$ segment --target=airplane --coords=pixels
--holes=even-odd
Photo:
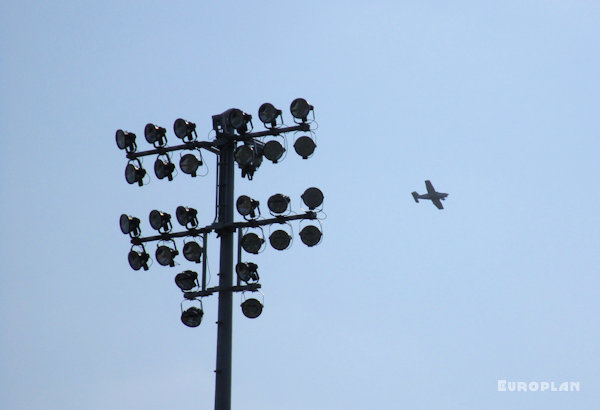
[[[441,200],[445,200],[445,198],[450,194],[446,193],[436,192],[434,188],[429,180],[426,180],[425,183],[427,190],[427,194],[420,195],[416,192],[411,192],[415,202],[419,203],[419,199],[428,199],[432,201],[435,206],[439,209],[444,209]]]

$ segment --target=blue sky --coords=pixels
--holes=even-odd
[[[5,1],[0,7],[0,119],[3,126],[0,141],[0,214],[2,229],[0,253],[0,407],[8,409],[206,409],[213,407],[217,297],[204,300],[205,322],[192,330],[179,321],[181,294],[172,281],[175,273],[194,267],[182,259],[176,269],[155,265],[148,271],[132,271],[127,264],[128,241],[118,227],[121,212],[140,216],[144,234],[152,232],[146,217],[153,208],[173,213],[179,204],[197,207],[201,224],[210,224],[214,215],[215,160],[207,152],[208,176],[192,179],[180,172],[173,182],[153,180],[146,187],[128,186],[123,177],[126,160],[113,141],[116,128],[141,134],[148,121],[170,129],[179,116],[196,122],[201,139],[211,131],[211,116],[235,106],[254,115],[266,100],[282,108],[289,123],[289,102],[301,96],[313,103],[318,124],[315,156],[304,161],[291,150],[281,164],[263,163],[252,181],[236,179],[236,195],[247,194],[263,202],[276,191],[289,195],[297,212],[301,194],[309,185],[321,188],[325,195],[322,244],[309,249],[296,237],[289,251],[270,249],[251,259],[259,265],[265,309],[259,319],[248,320],[234,307],[233,409],[360,409],[371,408],[454,409],[591,409],[600,399],[598,368],[599,227],[597,176],[600,170],[597,114],[600,60],[598,45],[600,5],[585,1],[463,2],[280,2],[60,2]],[[498,393],[498,379],[521,381],[581,381],[580,393]],[[425,178],[449,195],[442,212],[428,203],[415,204],[409,192],[423,191]],[[214,286],[218,269],[217,240],[209,240],[209,266]]]

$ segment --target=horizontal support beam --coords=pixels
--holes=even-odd
[[[261,285],[257,283],[250,284],[241,286],[234,286],[222,288],[218,286],[216,287],[209,288],[203,291],[193,291],[183,292],[185,299],[192,300],[201,297],[209,296],[215,293],[224,292],[235,292],[250,291],[254,292],[261,288]]]
[[[184,150],[205,149],[218,155],[220,151],[215,147],[213,142],[203,141],[191,141],[183,144],[169,147],[161,147],[150,150],[137,152],[130,152],[126,154],[128,159],[136,159],[140,157],[158,154],[163,155],[167,153],[180,150]]]
[[[303,214],[283,216],[278,216],[271,218],[260,220],[250,220],[243,222],[235,222],[227,224],[214,224],[201,228],[194,228],[180,232],[176,232],[162,233],[158,235],[146,237],[132,237],[130,242],[134,245],[140,245],[147,242],[158,241],[162,240],[166,241],[171,239],[192,236],[199,236],[205,233],[216,232],[218,233],[224,231],[230,230],[232,231],[241,228],[257,227],[276,223],[281,224],[294,220],[313,220],[317,219],[317,214],[311,210]]]
[[[267,136],[276,136],[284,133],[298,131],[303,131],[307,132],[310,131],[310,124],[306,123],[300,123],[295,126],[279,128],[271,128],[264,131],[255,132],[251,133],[247,133],[239,136],[236,136],[235,139],[241,141],[246,141],[255,138],[259,138]]]

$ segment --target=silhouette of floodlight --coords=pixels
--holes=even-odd
[[[144,250],[138,251],[132,249],[128,255],[128,261],[132,269],[137,271],[144,267],[144,270],[148,270],[148,266],[147,263],[149,259],[149,255]]]
[[[304,193],[300,196],[306,206],[311,210],[313,210],[322,205],[324,198],[323,194],[321,190],[315,187],[311,187],[306,189]]]
[[[306,136],[300,136],[294,144],[294,148],[298,155],[305,159],[309,158],[314,152],[316,145],[314,141],[310,137]]]
[[[275,140],[269,140],[265,145],[263,149],[264,156],[268,159],[274,163],[278,162],[284,154],[285,150],[281,143]]]
[[[130,184],[138,183],[139,187],[143,185],[143,179],[146,174],[146,170],[142,168],[138,161],[137,165],[132,162],[127,164],[125,171],[125,177],[126,181]]]
[[[280,250],[284,250],[288,248],[291,242],[291,237],[286,231],[282,230],[276,230],[270,235],[269,240],[273,248]]]
[[[256,233],[247,233],[242,237],[241,242],[242,247],[246,252],[254,254],[258,254],[263,243],[264,243],[264,239],[260,238]]]
[[[173,267],[175,265],[174,258],[180,253],[175,249],[165,245],[157,246],[156,254],[155,252],[156,259],[160,265],[165,266],[169,266]]]
[[[144,134],[147,142],[156,146],[164,146],[166,143],[166,129],[162,127],[155,125],[149,122],[145,127]]]
[[[134,217],[124,214],[120,215],[120,227],[121,231],[125,234],[129,234],[136,237],[140,235],[140,227],[139,229],[140,221],[138,218]]]
[[[262,303],[256,299],[251,298],[244,301],[241,305],[242,311],[245,316],[249,318],[257,318],[262,313],[263,307]]]
[[[316,226],[312,225],[307,225],[309,226],[304,227],[300,232],[301,241],[305,244],[310,247],[317,245],[320,241],[322,237],[322,233]]]
[[[245,195],[243,195],[237,198],[236,205],[237,212],[241,215],[245,217],[249,216],[251,218],[256,218],[255,210],[259,207],[259,202]]]
[[[296,98],[298,99],[293,100],[290,106],[290,111],[293,117],[302,121],[303,122],[307,122],[307,117],[309,113],[314,107],[308,103],[305,99],[301,98]]]
[[[195,178],[198,168],[202,165],[202,161],[193,154],[186,154],[181,157],[179,164],[182,171],[183,172]]]
[[[186,242],[183,248],[183,253],[185,258],[189,261],[199,263],[201,259],[203,253],[203,249],[198,243],[194,241],[189,241],[191,242]]]
[[[277,117],[281,115],[282,111],[278,109],[269,103],[265,103],[260,106],[258,111],[259,119],[264,123],[265,127],[276,127],[276,121]]]
[[[126,150],[128,152],[135,152],[137,148],[135,141],[136,137],[135,133],[124,131],[120,129],[116,131],[115,137],[118,148],[122,150]]]
[[[196,128],[196,124],[187,121],[181,118],[180,118],[175,121],[173,126],[176,136],[184,141],[190,141],[194,139],[193,134]]]
[[[183,291],[188,291],[192,289],[197,286],[197,281],[198,275],[195,271],[187,270],[180,273],[175,276],[175,282],[178,287]]]
[[[200,325],[203,317],[203,310],[197,307],[191,307],[186,310],[182,312],[181,320],[186,326],[191,327],[196,327]]]

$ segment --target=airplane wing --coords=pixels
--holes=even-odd
[[[436,192],[433,186],[430,181],[431,180],[426,180],[425,182],[426,188],[429,194],[435,193]]]
[[[436,199],[432,200],[433,204],[439,209],[444,209],[440,199]]]

